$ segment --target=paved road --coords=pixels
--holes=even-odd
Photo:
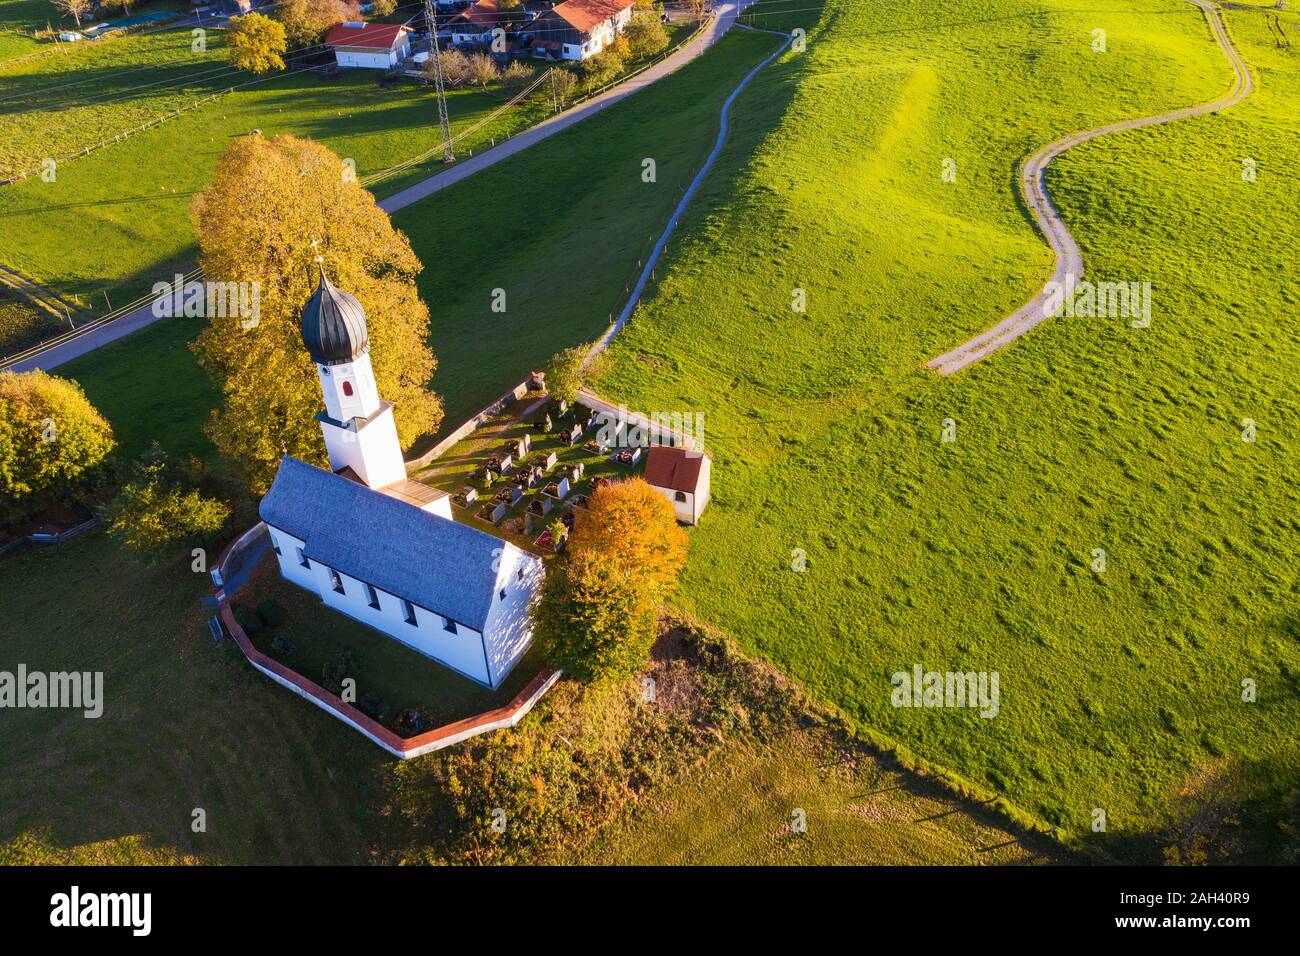
[[[380,201],[379,206],[390,214],[420,200],[557,133],[622,100],[679,69],[700,55],[734,25],[740,10],[754,0],[728,0],[716,6],[716,15],[700,34],[659,63],[616,87],[558,114],[487,150],[460,162],[448,169]]]
[[[380,201],[378,205],[390,214],[468,177],[595,114],[674,72],[700,55],[735,24],[739,12],[753,0],[724,0],[715,6],[716,15],[700,34],[659,63],[616,87],[550,118],[520,134]],[[13,371],[27,371],[37,368],[52,369],[158,321],[150,302],[37,353],[26,356],[7,367]]]
[[[1044,174],[1048,162],[1072,147],[1111,133],[1156,125],[1223,110],[1241,101],[1253,91],[1253,79],[1248,66],[1230,40],[1218,9],[1208,0],[1187,0],[1203,10],[1218,45],[1234,69],[1235,83],[1231,91],[1214,101],[1154,116],[1124,121],[1091,130],[1073,133],[1051,143],[1029,157],[1022,166],[1020,188],[1037,226],[1046,238],[1056,257],[1056,266],[1050,281],[1057,288],[1063,288],[1069,275],[1080,281],[1084,273],[1083,256],[1077,244],[1061,220],[1045,187]],[[1049,293],[1046,287],[1028,302],[990,329],[926,364],[940,376],[948,376],[982,359],[1020,337],[1050,316],[1047,301]]]

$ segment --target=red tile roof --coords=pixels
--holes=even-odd
[[[584,33],[618,13],[634,5],[635,0],[566,0],[554,7],[552,11],[576,29]]]
[[[695,493],[697,489],[705,456],[702,452],[694,451],[669,446],[655,445],[650,447],[647,457],[644,476],[645,481],[656,487],[679,491]]]
[[[346,23],[342,23],[333,27],[325,39],[325,45],[336,47],[354,47],[384,50],[393,49],[402,34],[410,28],[397,24],[363,23],[359,25]]]
[[[461,20],[466,20],[478,27],[494,27],[502,18],[502,14],[497,5],[496,0],[479,0],[464,10],[450,21],[454,23]]]

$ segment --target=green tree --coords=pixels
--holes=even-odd
[[[595,552],[571,550],[569,557],[552,565],[545,579],[535,621],[535,635],[549,661],[581,681],[614,681],[628,678],[644,665],[656,635],[656,607],[645,587]]]
[[[286,136],[268,139],[256,135],[240,138],[228,149],[208,187],[193,200],[191,216],[200,249],[200,263],[210,281],[257,283],[260,314],[249,329],[236,319],[214,317],[192,346],[200,362],[219,387],[223,401],[205,428],[224,458],[247,476],[253,493],[266,491],[284,452],[322,466],[328,462],[316,417],[322,403],[316,369],[301,340],[300,315],[319,278],[313,259],[319,254],[333,283],[357,297],[366,312],[373,367],[379,392],[394,405],[398,436],[404,447],[437,428],[442,418],[442,402],[427,388],[437,363],[427,345],[430,314],[418,295],[413,279],[423,267],[405,238],[335,153],[312,141]]]
[[[553,356],[545,372],[545,384],[547,392],[551,397],[573,404],[577,399],[580,391],[588,380],[598,376],[608,367],[608,360],[604,351],[598,352],[588,363],[587,359],[591,345],[578,345],[566,349]]]
[[[560,106],[564,106],[575,94],[578,84],[578,78],[572,71],[560,68],[552,68],[552,83],[555,96]]]
[[[115,446],[110,425],[88,401],[78,384],[37,371],[22,373],[0,372],[0,517],[6,524],[22,520],[55,503],[75,500],[86,488],[86,482]]]
[[[185,475],[170,462],[156,445],[135,464],[131,476],[105,511],[109,533],[127,547],[151,560],[158,560],[168,554],[174,554],[193,544],[205,543],[227,526],[232,512],[229,505],[190,486],[203,476],[193,465]]]
[[[287,47],[285,28],[283,24],[257,13],[252,13],[232,19],[227,35],[227,48],[230,61],[235,67],[261,74],[273,70],[283,70],[285,66],[282,56]]]
[[[624,70],[624,61],[616,46],[610,46],[600,53],[584,61],[580,68],[583,78],[584,89],[591,90],[596,89],[610,82]]]
[[[625,30],[631,56],[636,59],[653,56],[667,47],[669,43],[669,35],[658,14],[652,10],[638,10],[633,15]]]
[[[343,0],[282,0],[277,6],[274,17],[284,26],[288,45],[294,49],[316,44],[326,31],[338,23],[357,18],[360,8]]]

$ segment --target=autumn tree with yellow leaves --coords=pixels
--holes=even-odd
[[[257,283],[256,316],[213,317],[191,348],[221,391],[222,403],[204,428],[224,458],[246,475],[253,493],[267,490],[284,452],[320,466],[328,465],[322,433],[315,417],[323,406],[315,367],[300,337],[300,315],[324,268],[333,283],[357,297],[366,312],[373,369],[380,394],[394,404],[398,437],[404,448],[439,426],[443,413],[441,400],[427,388],[437,363],[427,344],[430,313],[417,294],[414,278],[423,267],[406,240],[338,156],[320,144],[288,135],[269,139],[254,135],[238,140],[227,150],[210,185],[192,203],[191,216],[200,249],[200,264],[209,282]]]
[[[567,547],[568,555],[548,570],[535,620],[537,638],[550,660],[576,678],[586,681],[610,681],[628,678],[643,666],[655,639],[658,606],[673,593],[686,557],[687,537],[676,521],[672,505],[642,479],[630,479],[595,490],[585,512],[580,509]]]

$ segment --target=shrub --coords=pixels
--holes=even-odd
[[[251,638],[262,630],[263,623],[260,617],[252,610],[243,606],[235,606],[234,615],[236,621],[245,633]]]
[[[188,545],[208,542],[226,527],[232,514],[231,506],[218,498],[206,496],[190,485],[206,481],[207,477],[201,467],[178,468],[156,445],[133,465],[131,477],[104,511],[109,533],[127,547],[150,560],[157,560],[168,554],[183,552]]]
[[[350,649],[344,651],[325,667],[322,679],[322,683],[325,688],[335,694],[341,696],[343,691],[343,681],[348,678],[355,679],[356,663],[354,654]]]
[[[377,721],[381,721],[386,710],[386,706],[382,697],[375,693],[371,692],[362,696],[358,706],[361,711],[368,716]]]
[[[269,628],[278,628],[283,626],[287,616],[284,607],[278,602],[269,598],[262,601],[258,607],[258,615]]]

